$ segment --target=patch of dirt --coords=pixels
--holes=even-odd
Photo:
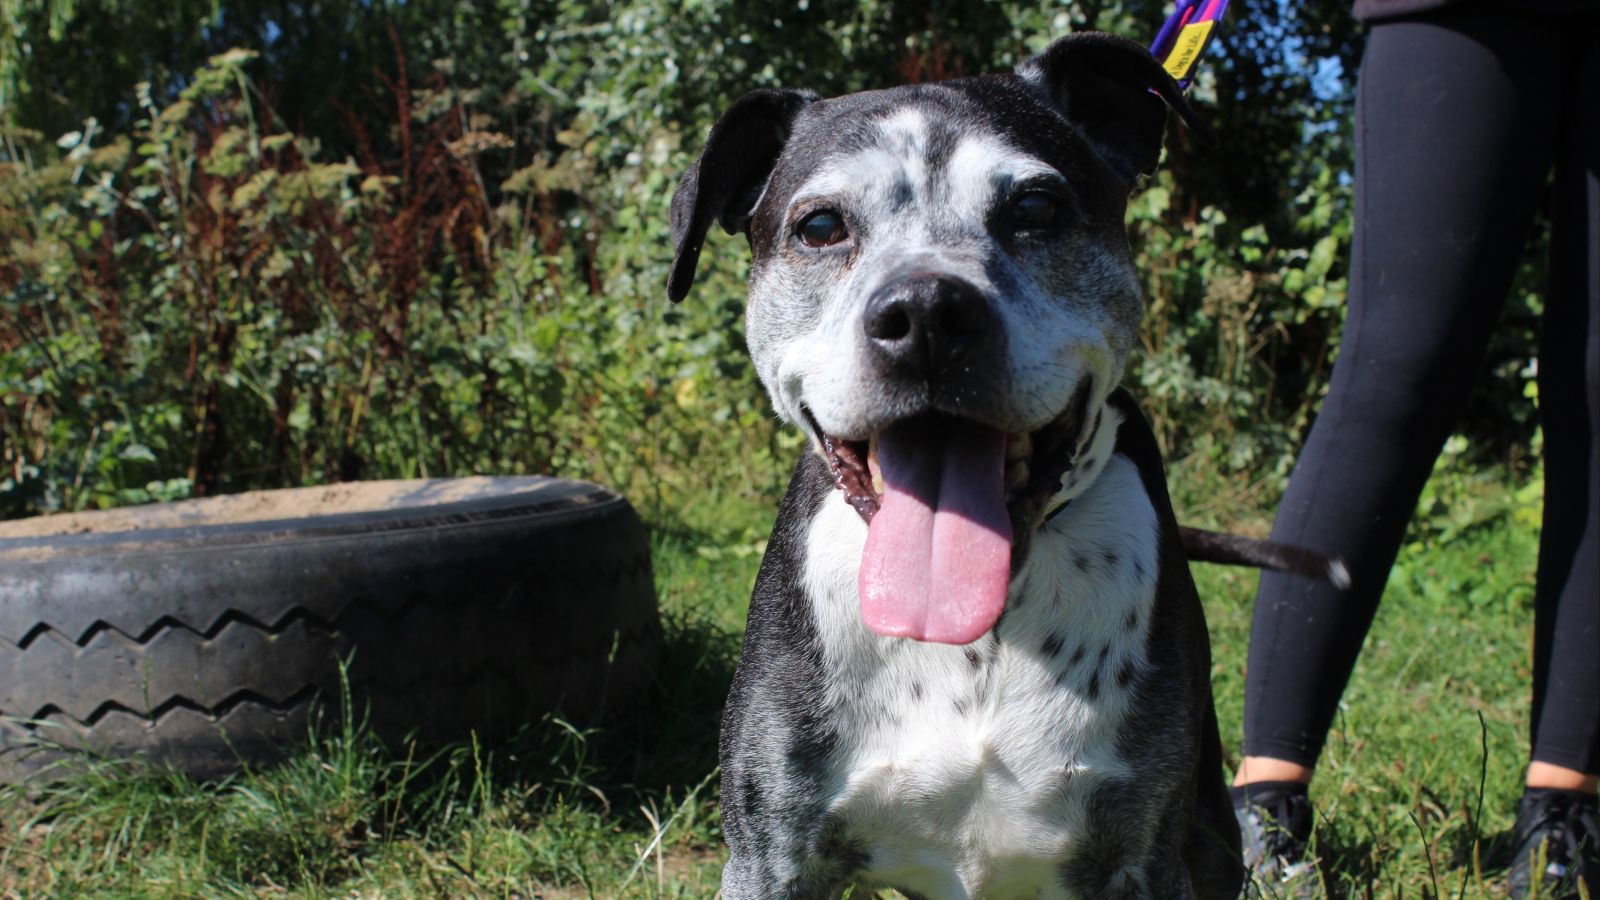
[[[0,796],[0,900],[15,900],[47,891],[45,867],[40,864],[46,852],[50,829],[50,825],[34,822],[24,834],[21,825],[30,821],[38,808],[17,795]]]
[[[326,515],[433,506],[482,497],[527,496],[562,484],[556,480],[533,476],[518,477],[479,477],[355,482],[325,486],[250,492],[211,498],[100,511],[51,515],[0,522],[0,539],[134,532],[152,529],[284,520]]]

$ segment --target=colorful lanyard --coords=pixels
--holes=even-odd
[[[1176,8],[1160,29],[1151,51],[1182,89],[1187,89],[1191,84],[1200,59],[1218,21],[1228,5],[1228,0],[1177,0]]]

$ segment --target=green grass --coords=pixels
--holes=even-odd
[[[1316,837],[1334,896],[1389,897],[1458,896],[1501,897],[1496,882],[1510,852],[1507,841],[1526,760],[1531,661],[1533,571],[1537,552],[1537,492],[1511,490],[1495,473],[1470,473],[1447,465],[1426,492],[1336,719],[1312,791],[1319,819]],[[1207,608],[1215,661],[1213,682],[1230,763],[1236,759],[1242,719],[1242,695],[1256,574],[1245,570],[1197,565],[1197,581]],[[1271,521],[1260,515],[1231,518],[1218,510],[1253,508],[1222,484],[1223,503],[1190,489],[1175,491],[1181,517],[1264,535]],[[1183,484],[1181,465],[1173,472],[1175,487]],[[1482,820],[1476,816],[1482,783]],[[1202,513],[1184,517],[1185,507]]]
[[[189,897],[193,896],[635,898],[712,897],[720,866],[715,745],[723,693],[735,662],[746,599],[772,512],[765,501],[722,497],[655,529],[654,556],[667,637],[659,677],[641,708],[585,729],[551,717],[499,747],[459,745],[427,757],[384,751],[358,728],[332,723],[286,766],[207,787],[176,776],[106,764],[68,783],[30,793],[0,788],[0,897]],[[1525,755],[1536,493],[1512,491],[1496,477],[1451,469],[1431,487],[1349,690],[1313,791],[1320,818],[1317,835],[1335,897],[1499,896],[1496,884]],[[1255,577],[1251,572],[1203,566],[1196,571],[1211,623],[1220,714],[1230,754],[1238,743],[1244,663]],[[1179,514],[1188,521],[1264,533],[1263,487],[1222,478],[1180,461],[1171,472]]]

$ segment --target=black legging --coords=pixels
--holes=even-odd
[[[1359,79],[1356,140],[1356,213],[1347,322],[1330,388],[1276,516],[1273,539],[1345,557],[1353,584],[1346,593],[1307,578],[1268,574],[1261,579],[1251,638],[1245,709],[1245,753],[1314,766],[1431,466],[1469,396],[1551,170],[1555,168],[1550,282],[1539,351],[1538,378],[1546,483],[1535,605],[1532,759],[1590,773],[1600,772],[1600,494],[1600,53],[1596,50],[1600,16],[1531,14],[1468,8],[1377,24],[1371,31]]]

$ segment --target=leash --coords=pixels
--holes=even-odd
[[[1175,9],[1162,26],[1151,48],[1151,52],[1183,90],[1187,90],[1191,85],[1201,57],[1212,36],[1216,26],[1228,4],[1228,0],[1177,0]]]

